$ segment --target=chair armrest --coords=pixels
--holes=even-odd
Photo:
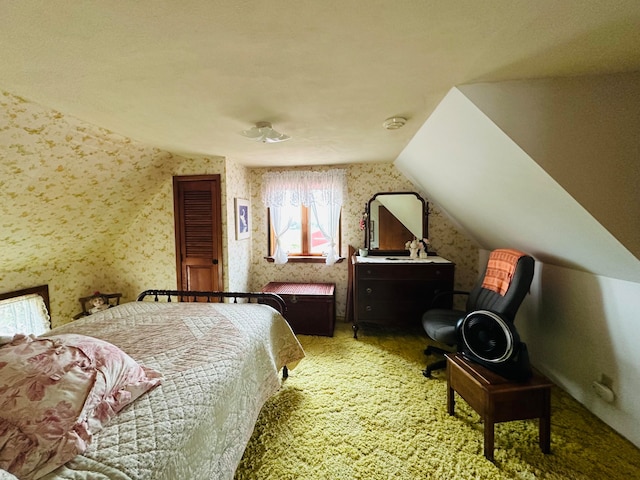
[[[467,291],[452,290],[448,291],[444,291],[436,290],[432,299],[430,308],[434,308],[435,305],[437,301],[443,297],[447,296],[460,295],[467,295],[467,296],[471,293]]]

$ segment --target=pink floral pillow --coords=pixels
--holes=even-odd
[[[23,479],[37,479],[85,451],[95,433],[121,409],[161,382],[161,374],[141,366],[120,349],[105,341],[77,334],[62,334],[46,337],[16,335],[11,342],[0,347],[0,467]]]

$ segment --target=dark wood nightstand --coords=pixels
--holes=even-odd
[[[447,362],[447,408],[450,415],[454,415],[455,391],[480,415],[484,423],[484,454],[487,459],[493,460],[494,442],[494,423],[539,418],[539,444],[543,453],[550,453],[551,388],[553,383],[535,371],[532,378],[525,382],[513,382],[478,364],[466,360],[460,353],[446,354]]]

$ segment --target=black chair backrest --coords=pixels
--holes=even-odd
[[[498,313],[513,323],[518,309],[520,305],[529,291],[532,281],[534,273],[534,259],[528,255],[519,258],[507,292],[502,296],[498,293],[482,287],[486,269],[480,277],[480,279],[469,295],[466,305],[466,309],[467,313],[476,310],[487,310]]]

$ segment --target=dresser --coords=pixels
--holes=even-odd
[[[454,273],[455,264],[441,257],[431,256],[427,259],[411,259],[407,257],[398,257],[352,256],[353,276],[353,324],[354,338],[356,338],[360,324],[370,323],[406,329],[414,329],[420,325],[422,314],[431,306],[435,291],[453,291]],[[451,308],[452,299],[449,295],[438,307]]]

